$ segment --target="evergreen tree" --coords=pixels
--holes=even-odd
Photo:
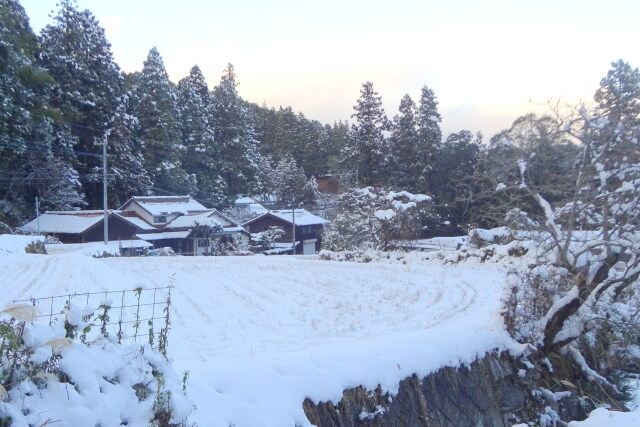
[[[327,160],[330,154],[328,151],[326,130],[320,122],[308,119],[301,113],[299,113],[297,130],[298,140],[297,145],[292,154],[296,157],[300,165],[309,173],[320,175],[328,173],[329,169]]]
[[[230,63],[224,71],[219,84],[215,88],[213,92],[212,110],[214,122],[215,140],[220,150],[220,174],[228,185],[229,194],[233,196],[252,193],[259,189],[259,183],[257,177],[257,172],[259,161],[259,154],[257,150],[257,141],[254,137],[247,110],[237,91],[236,75],[233,67]]]
[[[265,103],[261,106],[254,103],[245,103],[245,109],[247,110],[249,122],[254,131],[254,137],[259,143],[259,151],[262,156],[272,156],[272,142],[274,138],[276,118],[277,113],[275,108],[268,108]]]
[[[594,129],[590,132],[598,135],[589,137],[604,150],[614,146],[623,151],[623,145],[619,141],[632,141],[637,140],[640,127],[640,72],[637,68],[633,68],[623,60],[614,61],[606,77],[601,80],[600,87],[596,92],[594,98],[597,104],[596,113],[604,118],[598,129]],[[637,146],[626,144],[624,148],[625,154],[621,157],[633,157],[638,151]],[[607,161],[615,163],[620,162],[620,157],[607,157]],[[613,165],[607,165],[607,167],[615,167]]]
[[[422,169],[419,186],[426,187],[431,173],[434,167],[435,157],[439,146],[442,140],[442,134],[439,125],[441,121],[441,117],[437,109],[438,103],[434,92],[425,85],[421,91],[421,95],[416,115],[416,119],[418,130],[418,136],[417,157],[416,162]]]
[[[331,125],[325,125],[325,139],[322,143],[321,147],[323,147],[326,154],[326,159],[328,166],[328,172],[332,174],[345,174],[351,171],[348,164],[344,161],[343,154],[347,152],[351,139],[349,126],[348,122],[339,121]]]
[[[415,104],[408,94],[401,99],[399,110],[399,114],[394,117],[390,142],[390,158],[391,180],[387,184],[411,191],[415,191],[419,185],[420,179],[424,170],[424,165],[420,163],[418,156],[418,134],[415,115]]]
[[[433,196],[440,217],[444,218],[455,224],[465,224],[468,218],[468,211],[469,205],[464,194],[468,180],[473,176],[481,146],[481,134],[475,137],[469,130],[464,130],[449,135],[445,142],[439,147],[436,157],[435,165],[430,183],[430,192]]]
[[[320,192],[317,180],[315,176],[311,176],[307,182],[304,188],[303,203],[307,208],[314,207],[318,207],[323,210],[324,206],[317,206],[324,204],[325,201],[322,193]]]
[[[388,148],[384,133],[390,128],[382,104],[381,97],[374,91],[372,82],[365,82],[362,87],[360,97],[354,107],[355,113],[351,116],[356,119],[353,125],[350,144],[344,151],[344,162],[353,165],[357,174],[359,182],[364,185],[385,182],[388,162]]]
[[[109,124],[119,104],[119,98],[122,94],[122,78],[118,67],[114,62],[110,44],[106,39],[104,31],[90,11],[78,9],[74,0],[62,0],[53,24],[46,26],[43,30],[40,38],[41,50],[38,56],[39,62],[57,82],[52,99],[52,105],[61,112],[68,129],[78,142],[75,148],[80,153],[99,153],[100,149],[93,144],[102,140],[107,134]],[[78,167],[82,175],[88,177],[91,168],[100,166],[100,159],[96,156],[80,156]],[[92,205],[97,207],[102,205],[101,189],[96,186],[90,186],[86,179],[84,183]]]
[[[275,123],[272,138],[270,142],[270,152],[275,160],[279,160],[288,155],[294,156],[299,153],[299,144],[300,130],[298,117],[293,111],[291,107],[280,107],[275,116]]]
[[[62,158],[52,157],[50,161],[45,163],[38,162],[36,167],[31,169],[28,179],[35,183],[35,188],[40,200],[40,207],[44,210],[60,210],[64,211],[73,210],[77,210],[86,205],[82,192],[82,185],[79,179],[79,175],[73,167]]]
[[[195,176],[198,190],[196,194],[197,198],[210,201],[214,205],[222,204],[226,202],[227,185],[219,174],[219,150],[215,140],[215,132],[212,124],[211,103],[211,97],[205,79],[197,65],[191,69],[190,74],[178,82],[177,103],[179,115],[179,126],[185,148],[182,162],[187,173]]]
[[[621,123],[625,124],[629,128],[637,125],[640,118],[640,73],[638,68],[633,68],[626,62],[621,60],[612,63],[612,68],[605,77],[601,80],[600,87],[596,92],[594,98],[598,105],[598,113],[606,115],[610,123],[616,124]]]
[[[145,166],[155,185],[159,189],[179,194],[192,194],[195,190],[195,178],[189,175],[183,170],[181,159],[187,148],[181,143],[181,137],[178,125],[178,113],[176,103],[175,86],[170,82],[162,59],[158,51],[155,47],[150,50],[147,58],[144,62],[142,72],[129,77],[133,86],[134,111],[141,125],[141,136],[144,143],[145,155]]]
[[[295,205],[303,201],[305,193],[306,182],[306,176],[303,169],[297,166],[294,158],[286,154],[278,163],[274,172],[274,194],[278,203],[284,207]]]
[[[263,200],[270,200],[275,188],[275,177],[274,173],[275,169],[273,165],[274,163],[272,157],[269,155],[263,155],[258,157],[257,166],[257,178],[259,185],[257,189],[253,193],[254,196],[259,196]]]
[[[132,196],[149,194],[153,184],[145,166],[145,162],[143,150],[144,144],[140,137],[140,125],[138,119],[132,114],[129,96],[123,96],[109,124],[106,139],[108,146],[107,150],[109,159],[108,169],[115,179],[109,191],[110,206],[120,206]],[[97,170],[93,173],[101,172]]]
[[[18,225],[26,217],[31,217],[35,197],[54,199],[65,202],[49,205],[58,208],[83,205],[83,199],[78,187],[62,188],[62,177],[78,174],[68,162],[74,158],[71,148],[74,139],[65,137],[55,126],[60,117],[59,112],[49,106],[49,97],[54,81],[51,76],[36,63],[38,48],[37,39],[30,27],[24,10],[17,0],[0,0],[0,223]],[[47,168],[47,173],[39,173]]]

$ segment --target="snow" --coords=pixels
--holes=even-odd
[[[306,397],[314,401],[339,401],[344,389],[361,385],[372,390],[380,385],[383,391],[395,392],[400,380],[413,374],[424,376],[444,366],[468,364],[492,349],[514,349],[515,345],[506,332],[500,315],[505,277],[495,266],[482,264],[455,267],[410,261],[407,265],[374,263],[361,264],[308,260],[291,256],[275,257],[214,257],[116,258],[94,259],[74,254],[46,255],[24,255],[0,256],[1,282],[14,284],[1,295],[0,304],[35,296],[63,295],[68,292],[133,289],[137,287],[174,285],[172,296],[172,327],[169,337],[169,355],[177,372],[189,371],[188,394],[198,408],[190,420],[204,426],[310,426],[301,406]],[[110,386],[103,378],[114,366],[112,361],[91,358],[89,353],[71,356],[74,365],[85,366],[99,373],[94,379],[81,379],[80,391]],[[72,393],[72,398],[88,408],[96,408],[85,394]],[[101,409],[82,412],[93,425],[94,417],[108,415]],[[121,404],[126,405],[130,399],[120,396]],[[107,406],[111,414],[118,412],[113,406]],[[109,405],[116,396],[109,393]],[[68,398],[62,393],[60,403]]]
[[[136,237],[146,240],[151,240],[174,239],[183,239],[187,237],[191,231],[177,231],[157,233],[153,233],[137,234]]]
[[[167,228],[189,228],[193,227],[197,225],[205,225],[213,227],[218,226],[223,227],[223,224],[212,216],[217,212],[214,210],[210,210],[204,213],[193,215],[184,215],[177,218],[172,221],[167,226]]]
[[[20,230],[27,232],[56,233],[80,233],[97,224],[104,218],[104,211],[70,211],[66,212],[58,211],[50,211],[40,215],[39,220],[35,219],[20,227]]]
[[[143,220],[142,218],[130,216],[126,216],[120,215],[118,213],[118,217],[132,224],[138,228],[142,230],[156,230],[157,228]]]
[[[223,231],[221,232],[222,234],[227,233],[231,233],[242,232],[246,233],[246,231],[243,227],[239,226],[235,226],[237,227],[224,227]]]
[[[388,209],[384,210],[377,210],[374,212],[374,216],[378,219],[383,220],[391,220],[395,215],[395,211],[391,209]]]
[[[135,239],[129,239],[131,240],[113,241],[109,241],[107,245],[102,242],[95,242],[72,244],[49,244],[45,245],[48,254],[55,254],[72,253],[80,255],[93,256],[101,256],[105,254],[116,256],[120,256],[120,249],[126,249],[152,247],[153,245],[145,240]]]
[[[360,413],[359,418],[361,421],[366,420],[364,419],[370,420],[374,419],[376,416],[384,414],[386,412],[385,408],[380,405],[377,405],[375,411],[371,413],[367,412],[363,409],[364,410]]]
[[[59,381],[54,375],[42,374],[23,380],[19,385],[9,390],[9,403],[3,402],[3,414],[12,416],[12,426],[47,425],[53,420],[62,427],[103,425],[107,426],[126,425],[142,427],[148,425],[151,418],[155,394],[152,389],[149,397],[140,401],[136,395],[135,384],[152,384],[154,380],[152,374],[154,369],[165,373],[165,382],[175,390],[180,390],[179,378],[167,370],[168,365],[148,346],[142,352],[139,347],[122,347],[103,339],[88,346],[69,342],[54,352],[60,353],[59,367],[75,385]],[[171,397],[177,420],[191,412],[192,405],[187,398],[178,392]],[[38,343],[34,355],[41,359],[53,353],[47,343]],[[56,333],[59,339],[64,336],[65,331],[60,325]],[[48,332],[56,329],[46,326]]]
[[[471,234],[477,235],[480,240],[488,242],[493,242],[499,239],[503,239],[508,237],[512,234],[512,230],[507,227],[497,227],[497,228],[486,230],[488,229],[474,229]]]
[[[429,239],[425,239],[402,241],[395,242],[394,246],[411,249],[428,250],[434,251],[445,250],[455,250],[460,246],[467,243],[468,239],[468,236],[460,236],[456,237],[438,237]]]
[[[157,197],[155,196],[141,197],[135,196],[123,206],[124,209],[131,201],[136,203],[152,215],[156,216],[174,214],[178,213],[186,215],[190,212],[199,211],[205,211],[208,209],[198,202],[186,196],[167,196]]]
[[[598,408],[591,412],[591,413],[587,419],[583,421],[573,421],[568,424],[569,427],[603,427],[607,426],[626,427],[636,427],[640,425],[640,410],[638,409],[632,412],[625,412],[611,411],[604,408]]]
[[[0,237],[0,255],[17,254],[24,254],[27,246],[34,242],[44,242],[44,236],[20,236],[16,235],[2,234]]]
[[[315,225],[326,224],[330,222],[325,219],[315,215],[303,209],[295,209],[295,224],[299,226],[310,225]],[[276,210],[268,211],[267,215],[272,215],[278,218],[293,224],[293,217],[292,210],[288,210]],[[249,221],[244,224],[250,223],[256,221],[260,216]]]

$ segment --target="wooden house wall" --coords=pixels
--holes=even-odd
[[[139,232],[139,230],[131,224],[113,216],[108,218],[108,222],[109,228],[108,232],[109,236],[109,241],[128,240],[135,238],[135,234]],[[100,221],[97,225],[86,231],[83,235],[83,242],[90,242],[103,241],[104,237],[104,222]]]
[[[293,241],[292,236],[292,224],[277,217],[267,215],[267,216],[260,218],[248,225],[249,233],[256,233],[266,231],[269,227],[274,226],[283,228],[285,232],[281,238],[276,241],[280,243],[290,243]],[[299,241],[311,239],[317,239],[316,246],[316,251],[319,251],[321,247],[321,237],[323,226],[321,225],[313,225],[310,233],[303,233],[303,226],[296,226],[296,241]]]

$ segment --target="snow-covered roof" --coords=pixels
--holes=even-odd
[[[249,211],[249,213],[261,215],[268,212],[268,209],[266,208],[262,205],[258,203],[255,203],[248,205]]]
[[[141,229],[142,230],[153,230],[157,229],[157,228],[143,220],[143,219],[137,216],[122,215],[122,214],[118,212],[117,214],[121,219],[130,223],[136,227]]]
[[[252,223],[265,216],[266,215],[271,215],[290,223],[291,223],[295,220],[295,224],[300,226],[309,225],[317,225],[330,223],[329,221],[311,213],[303,209],[295,209],[295,219],[293,217],[293,213],[291,209],[286,210],[273,210],[266,213],[245,223],[245,225]]]
[[[241,226],[236,226],[232,227],[225,227],[221,233],[219,234],[224,234],[236,232],[242,232],[247,233],[247,231]]]
[[[268,209],[266,208],[260,203],[251,197],[241,197],[236,200],[235,203],[238,206],[244,206],[248,208],[249,213],[261,215],[268,212]]]
[[[190,212],[201,211],[206,211],[207,208],[189,196],[134,196],[122,206],[121,211],[131,204],[135,203],[152,215],[160,215],[181,214],[185,215]]]
[[[104,211],[94,210],[86,211],[48,211],[41,215],[37,218],[20,227],[20,230],[28,232],[55,233],[70,233],[75,234],[83,232],[100,222],[104,216]]]
[[[235,200],[235,204],[241,204],[239,205],[246,204],[252,204],[257,202],[252,198],[247,196],[243,197],[241,197]]]
[[[200,214],[190,215],[185,215],[177,217],[166,226],[167,229],[172,228],[172,229],[181,228],[190,228],[196,226],[196,224],[214,227],[217,226],[223,227],[224,225],[218,219],[213,216],[218,211],[212,210],[207,210],[209,211]]]
[[[191,231],[175,231],[159,233],[154,233],[136,234],[136,237],[147,241],[169,239],[183,239],[187,237]]]

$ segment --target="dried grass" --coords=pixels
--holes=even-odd
[[[39,313],[37,308],[31,305],[14,305],[3,310],[0,312],[10,316],[16,320],[20,322],[26,322],[31,323],[38,319]]]
[[[73,342],[72,338],[61,338],[57,339],[53,339],[43,344],[51,348],[53,353],[58,354],[62,351],[72,346]]]

